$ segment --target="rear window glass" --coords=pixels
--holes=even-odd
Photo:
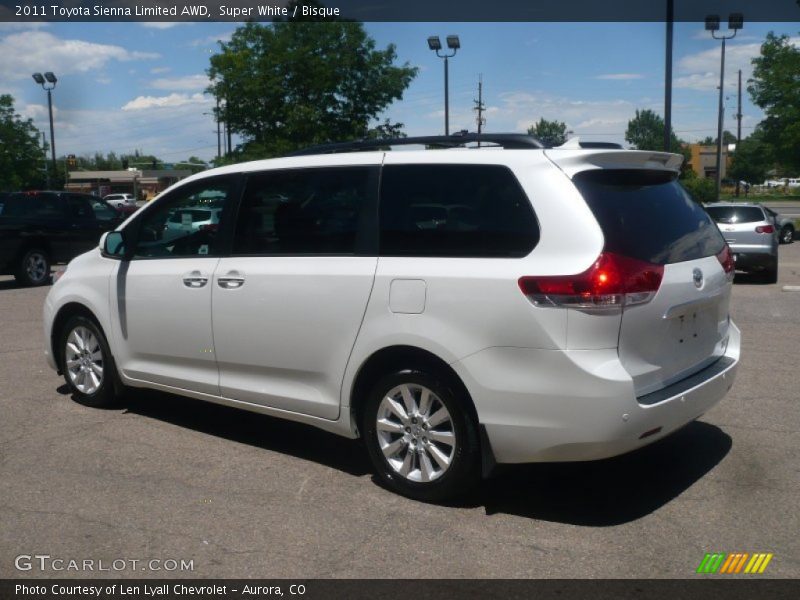
[[[539,228],[531,205],[512,172],[507,167],[492,165],[390,165],[383,168],[381,187],[380,212],[380,254],[386,256],[476,257],[520,257],[529,254],[539,240]]]
[[[574,182],[597,219],[605,238],[605,250],[656,264],[666,264],[687,261],[717,254],[724,246],[725,242],[716,225],[703,208],[692,199],[671,173],[654,171],[597,170],[580,173],[574,177]]]
[[[715,207],[706,207],[707,211],[716,222],[730,224],[759,222],[765,220],[763,212],[757,207],[713,206]]]

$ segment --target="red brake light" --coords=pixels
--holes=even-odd
[[[207,224],[199,226],[200,231],[204,231],[217,232],[218,230],[218,224]]]
[[[579,308],[602,308],[645,303],[649,301],[658,290],[663,276],[663,266],[646,262],[612,253],[603,252],[592,266],[582,273],[568,276],[526,276],[519,279],[519,286],[523,293],[538,306],[557,306]]]
[[[775,229],[772,225],[768,225],[764,226],[757,226],[754,230],[758,233],[769,234],[774,233]]]
[[[729,280],[733,278],[735,270],[735,265],[732,254],[728,245],[726,243],[724,247],[716,256],[727,275]]]

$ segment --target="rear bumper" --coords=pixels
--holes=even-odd
[[[722,358],[702,371],[657,392],[636,398],[632,379],[619,361],[616,349],[581,351],[548,351],[518,348],[491,348],[471,356],[453,365],[466,384],[475,402],[480,422],[484,426],[496,461],[502,463],[581,461],[601,459],[625,453],[656,441],[696,419],[720,401],[732,386],[737,372],[740,350],[740,331],[731,322],[726,350]]]
[[[769,268],[775,265],[777,258],[777,251],[763,251],[755,252],[750,250],[746,251],[742,251],[731,248],[735,259],[735,270],[741,270],[760,269]]]

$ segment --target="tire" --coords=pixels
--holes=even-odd
[[[409,369],[393,373],[383,378],[375,385],[366,402],[362,417],[362,430],[369,457],[379,478],[386,486],[402,495],[421,501],[440,502],[463,494],[480,481],[480,449],[477,425],[468,407],[469,399],[436,375],[419,370]],[[410,407],[406,394],[413,398]],[[383,426],[378,427],[379,418]]]
[[[21,284],[27,286],[39,286],[51,283],[51,263],[48,255],[46,251],[40,248],[28,248],[20,258],[15,275],[15,279]]]
[[[773,284],[777,283],[778,279],[778,265],[776,259],[775,262],[762,272],[762,278],[763,282],[769,284]]]
[[[780,232],[780,244],[790,244],[793,242],[794,234],[794,230],[791,226],[787,225],[782,228]]]
[[[60,335],[60,362],[65,380],[73,394],[74,399],[84,405],[94,407],[109,407],[114,405],[117,399],[115,389],[116,368],[104,334],[94,321],[84,316],[74,316],[67,321]]]

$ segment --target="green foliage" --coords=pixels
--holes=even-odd
[[[699,178],[695,176],[681,179],[681,183],[685,189],[689,192],[696,202],[704,203],[716,201],[717,197],[716,190],[716,184],[714,180],[709,178]]]
[[[418,70],[408,65],[395,66],[396,54],[394,45],[379,51],[360,23],[339,21],[318,22],[286,21],[266,25],[250,22],[236,30],[229,42],[221,43],[221,51],[210,59],[209,75],[215,82],[207,91],[221,99],[221,117],[232,131],[245,139],[234,160],[261,158],[282,154],[308,145],[366,137],[372,121],[396,99],[400,99]]]
[[[763,140],[763,132],[757,128],[752,135],[742,140],[732,157],[732,161],[729,171],[729,176],[735,180],[744,181],[754,184],[761,184],[767,177],[767,173],[773,166],[772,148]]]
[[[736,135],[727,130],[723,130],[723,144],[735,144],[737,141]],[[716,137],[708,136],[698,142],[699,144],[709,146],[716,146],[717,141]]]
[[[624,139],[635,149],[641,150],[664,151],[664,135],[665,125],[664,120],[656,113],[650,109],[637,110],[634,118],[629,120]],[[687,144],[676,136],[674,131],[670,131],[670,152],[683,155],[684,160],[681,170],[681,179],[689,178],[692,171],[689,165],[691,157],[691,152]]]
[[[527,133],[535,137],[547,147],[555,147],[564,144],[567,140],[567,127],[564,122],[556,121],[549,121],[541,118],[536,124],[528,128]]]
[[[34,188],[45,188],[44,168],[45,162],[45,156],[40,143],[39,133],[34,126],[31,119],[24,119],[15,111],[13,98],[9,95],[0,95],[0,191],[11,191]]]
[[[760,56],[753,59],[753,77],[748,82],[748,90],[754,103],[764,111],[766,118],[759,124],[763,131],[763,141],[773,147],[773,157],[783,168],[795,175],[800,168],[800,48],[792,44],[788,35],[777,36],[770,31],[761,47]]]

